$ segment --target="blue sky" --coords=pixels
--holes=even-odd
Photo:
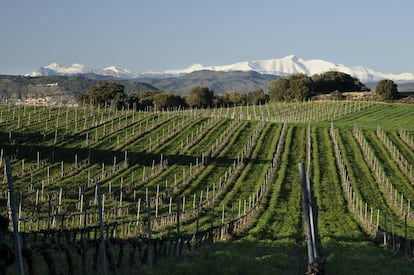
[[[293,54],[305,59],[318,58],[350,66],[363,65],[378,71],[388,73],[414,72],[414,1],[408,0],[378,1],[372,0],[283,0],[117,0],[42,0],[32,1],[15,0],[1,2],[0,10],[0,74],[26,74],[52,62],[67,66],[76,62],[90,67],[101,68],[113,65],[129,69],[134,72],[155,71],[186,68],[195,63],[206,65],[223,65],[241,61],[278,58]]]

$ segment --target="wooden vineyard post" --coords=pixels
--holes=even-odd
[[[18,229],[18,223],[16,210],[16,206],[14,190],[12,173],[11,168],[11,164],[9,159],[6,159],[6,170],[7,174],[8,186],[10,197],[10,204],[12,215],[13,229],[14,233],[14,237],[16,249],[17,259],[19,274],[22,275],[24,274],[23,262],[21,245],[19,232]]]
[[[47,224],[47,228],[48,232],[50,230],[51,216],[51,198],[52,197],[48,196],[48,215]]]
[[[94,205],[97,205],[98,201],[98,187],[99,181],[95,187],[94,201]]]
[[[151,236],[152,235],[151,228],[151,211],[150,200],[150,196],[147,195],[147,205],[148,231],[148,254],[147,263],[149,267],[152,267],[153,265],[153,250]]]
[[[193,209],[197,208],[196,207],[196,193],[194,193],[193,198]]]
[[[179,257],[180,255],[180,208],[179,201],[177,198],[177,231],[176,248],[176,257]]]
[[[210,227],[210,232],[211,236],[213,232],[214,220],[214,203],[212,203],[211,206],[211,217],[210,224],[211,222]],[[212,240],[214,240],[214,237],[212,237]]]
[[[80,193],[80,191],[79,192],[80,196],[80,200],[79,215],[79,227],[81,227],[82,222],[82,218],[83,202],[83,194]],[[80,190],[80,188],[78,189]]]
[[[99,220],[100,238],[100,247],[102,259],[102,271],[104,275],[108,274],[107,273],[106,257],[105,244],[103,228],[103,211],[102,200],[101,185],[99,181],[97,185],[98,201]]]
[[[197,206],[196,222],[196,235],[195,233],[196,239],[196,248],[198,247],[199,241],[199,219],[200,205]]]
[[[405,246],[404,244],[405,248],[405,257],[409,256],[408,255],[408,248],[410,247],[408,247],[410,243],[408,239],[407,228],[407,215],[405,215],[404,218],[404,232]]]
[[[309,217],[309,213],[307,205],[308,200],[306,192],[306,181],[305,168],[303,163],[299,163],[300,178],[302,189],[302,206],[304,213],[304,222],[307,239],[308,262],[309,264],[314,262],[314,256],[312,246],[312,240],[310,230]]]
[[[136,226],[138,230],[139,222],[140,214],[140,210],[141,198],[138,199],[137,208],[136,222]]]
[[[310,225],[313,248],[314,256],[316,259],[318,256],[317,247],[317,243],[318,229],[317,225],[318,217],[318,210],[315,199],[314,200],[313,196],[310,179],[307,177],[306,183],[307,187],[307,191],[309,202],[309,212]]]
[[[86,199],[84,202],[83,211],[83,229],[86,230],[87,226],[87,210],[89,202],[90,201]]]
[[[225,217],[225,206],[223,203],[222,212],[221,227],[220,233],[221,237],[221,241],[222,240],[224,239],[225,229],[224,219]]]
[[[313,196],[312,191],[310,180],[307,178],[305,170],[305,163],[299,163],[300,180],[301,184],[302,194],[302,204],[307,245],[308,257],[308,272],[314,274],[323,273],[323,268],[318,261],[317,240],[318,233],[317,226],[317,209],[316,200]]]
[[[377,216],[376,227],[376,234],[378,231],[379,225],[379,221],[380,211],[378,208],[377,212]]]
[[[394,224],[394,215],[393,213],[391,217],[392,219],[392,229],[391,227],[392,231],[392,250],[395,251],[395,239]]]
[[[159,183],[157,186],[156,194],[156,198],[155,202],[156,204],[155,217],[158,218],[158,205],[159,207],[158,203],[159,204],[158,200],[159,196]]]
[[[387,230],[387,217],[385,211],[384,214],[384,228],[383,237],[384,247],[386,247],[387,243],[387,236],[386,238]]]
[[[373,207],[371,207],[370,210],[371,210],[370,213],[370,226],[372,229],[373,221]]]

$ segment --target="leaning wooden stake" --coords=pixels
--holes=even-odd
[[[408,238],[407,229],[407,215],[405,215],[404,218],[404,229],[405,245],[404,243],[405,251],[405,257],[408,257],[408,254],[409,250],[408,252],[410,242],[409,242]]]
[[[305,167],[304,163],[299,163],[299,168],[301,185],[302,189],[302,206],[304,213],[304,223],[306,234],[307,247],[308,257],[308,264],[309,266],[314,263],[315,257],[313,247],[312,236],[311,232],[310,217],[309,208],[308,206],[309,200],[307,192],[307,185],[305,171]]]
[[[147,206],[148,230],[148,254],[147,263],[149,267],[152,267],[153,265],[153,250],[151,236],[152,235],[151,228],[151,215],[150,196],[147,195]]]
[[[316,204],[314,205],[312,194],[311,184],[309,178],[307,178],[306,181],[308,199],[309,205],[308,204],[309,217],[311,234],[312,242],[312,246],[314,258],[317,258],[318,256],[316,245],[317,228],[318,227],[314,225],[317,223],[317,219],[314,219],[315,215],[317,211],[317,207]]]
[[[104,234],[103,225],[103,209],[102,202],[101,185],[99,182],[97,185],[98,201],[99,217],[100,237],[101,238],[100,245],[101,254],[102,258],[102,262],[103,274],[106,275],[107,273],[106,255],[105,246]]]
[[[12,173],[11,168],[11,164],[9,159],[6,159],[6,168],[7,174],[8,186],[10,197],[10,204],[12,215],[13,229],[14,233],[14,237],[16,249],[17,259],[19,274],[22,275],[24,274],[23,262],[21,245],[19,232],[18,229],[18,223],[16,210],[16,206],[14,190]]]
[[[180,209],[179,200],[177,200],[177,232],[176,249],[176,257],[179,257],[180,255]]]

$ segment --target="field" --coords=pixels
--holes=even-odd
[[[412,167],[414,160],[414,106],[357,101],[353,102],[317,102],[272,104],[203,110],[173,110],[153,112],[139,112],[81,107],[51,107],[0,105],[0,167],[4,174],[0,181],[1,216],[12,218],[12,202],[7,186],[6,159],[10,160],[16,199],[15,208],[23,248],[24,268],[28,274],[53,274],[137,272],[151,274],[305,274],[308,267],[299,169],[298,163],[305,163],[318,208],[318,233],[320,260],[327,274],[411,274],[413,269],[414,221],[412,202],[414,198],[414,178]],[[13,248],[13,227],[10,222],[6,243]],[[8,274],[18,274],[16,261],[8,270]]]

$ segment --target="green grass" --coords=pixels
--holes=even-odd
[[[403,236],[403,219],[381,191],[351,131],[355,123],[362,131],[393,182],[398,182],[398,187],[413,196],[413,188],[399,169],[374,132],[379,124],[411,163],[414,159],[412,151],[398,136],[397,131],[401,126],[410,132],[414,132],[414,107],[402,104],[362,104],[349,102],[308,103],[276,104],[257,106],[243,106],[215,111],[215,115],[222,114],[223,118],[203,129],[196,143],[190,144],[181,152],[177,153],[189,135],[207,121],[212,110],[198,110],[193,112],[193,118],[188,110],[177,113],[142,114],[134,117],[131,112],[85,109],[29,108],[16,107],[0,106],[3,119],[21,113],[20,122],[23,126],[17,129],[19,121],[0,122],[0,148],[4,148],[7,155],[18,153],[18,159],[13,162],[13,168],[19,171],[23,157],[27,165],[36,163],[35,154],[38,149],[42,158],[49,158],[52,176],[60,173],[60,160],[65,160],[65,168],[73,164],[73,157],[76,152],[80,161],[88,155],[88,148],[84,148],[86,132],[92,141],[95,134],[109,133],[112,119],[119,130],[91,143],[93,162],[85,168],[45,187],[47,193],[62,187],[76,190],[80,184],[85,183],[89,170],[92,177],[100,174],[102,161],[106,163],[105,169],[111,169],[113,155],[120,161],[126,148],[134,156],[133,164],[101,182],[106,195],[110,182],[114,193],[119,194],[121,178],[124,185],[129,184],[133,173],[136,179],[142,176],[143,167],[150,169],[153,160],[159,161],[161,155],[175,155],[176,161],[136,187],[137,196],[144,199],[146,187],[152,197],[158,184],[161,192],[165,191],[165,179],[172,186],[175,173],[181,180],[183,167],[188,170],[189,163],[209,152],[219,136],[235,122],[240,117],[254,119],[243,123],[234,132],[224,137],[227,142],[209,164],[188,182],[176,190],[173,197],[182,200],[182,196],[187,196],[186,209],[192,208],[193,194],[197,194],[197,203],[201,190],[205,196],[207,186],[211,195],[213,184],[218,188],[219,179],[239,155],[259,123],[255,118],[267,119],[242,170],[236,171],[232,180],[214,204],[214,225],[220,224],[222,204],[226,206],[225,221],[231,218],[231,205],[234,205],[233,216],[238,212],[238,201],[247,199],[261,184],[274,153],[282,124],[268,121],[290,120],[284,143],[284,148],[276,173],[251,221],[232,239],[215,243],[202,249],[188,253],[180,259],[170,258],[160,260],[154,268],[122,266],[117,272],[156,274],[304,274],[306,270],[306,253],[302,216],[298,163],[306,160],[306,128],[308,120],[312,120],[312,165],[311,174],[319,207],[319,229],[327,274],[409,274],[414,268],[412,263],[375,245],[369,235],[365,233],[358,219],[350,210],[344,195],[335,161],[333,146],[329,133],[330,120],[334,121],[340,147],[351,181],[358,196],[376,209],[381,209],[380,226],[384,224],[383,213],[387,215],[389,228],[391,215],[396,215],[396,232]],[[32,177],[36,189],[40,181],[46,178],[47,165],[36,169],[15,180],[24,193],[23,216],[26,207],[33,204],[36,191],[27,192]],[[207,229],[211,223],[211,207],[200,211],[200,229]],[[136,204],[132,202],[132,188],[124,197],[124,204],[131,206],[131,212],[123,220],[134,219]],[[66,137],[54,146],[54,158],[52,162],[52,147],[56,123],[59,119],[58,134],[68,133]],[[195,229],[195,217],[182,221],[182,232],[192,233]],[[77,193],[63,198],[69,215],[77,201]],[[161,140],[162,133],[177,127],[180,120],[180,131],[155,146],[156,139]],[[107,197],[107,211],[116,208],[119,198],[116,194],[112,200]],[[151,131],[139,133],[139,122],[143,130],[147,120],[150,125],[158,125]],[[156,233],[162,235],[173,233],[175,226],[169,226]],[[12,134],[19,146],[9,143],[9,129],[15,129]],[[117,139],[121,144],[125,139],[127,130],[130,142],[117,148]],[[159,208],[160,213],[167,213],[168,207],[165,201]],[[42,214],[46,216],[48,200],[42,202]],[[42,134],[50,112],[51,117],[46,135]],[[93,186],[84,192],[92,198],[95,191]],[[409,237],[413,239],[414,231],[413,225],[409,224]],[[2,188],[0,202],[5,205],[6,199]],[[41,121],[28,125],[30,112],[32,121],[36,118]],[[65,260],[61,253],[55,257],[63,264]],[[38,266],[41,273],[45,270],[44,263]],[[63,123],[68,112],[68,124]],[[57,198],[52,196],[51,204],[55,203]],[[132,130],[135,125],[135,135],[132,139]],[[165,121],[153,119],[161,116]],[[147,214],[141,213],[144,220]],[[149,148],[149,139],[153,146]]]
[[[376,129],[380,125],[384,129],[391,129],[398,130],[401,126],[405,129],[412,131],[414,130],[414,120],[412,119],[414,116],[414,106],[406,104],[387,104],[379,103],[373,107],[355,114],[345,117],[334,122],[335,127],[347,127],[351,128],[355,125],[362,129]]]
[[[289,240],[275,241],[249,241],[243,240],[229,243],[218,243],[209,248],[204,249],[193,256],[176,259],[166,259],[153,269],[145,269],[144,274],[264,274],[305,274],[306,271],[298,265],[296,259],[290,256],[303,249],[301,245]],[[372,274],[412,274],[413,264],[396,256],[389,252],[374,246],[371,242],[358,241],[353,242],[347,241],[327,241],[324,247],[329,253],[326,258],[327,263],[326,268],[326,274],[355,274],[359,275]]]
[[[265,241],[258,241],[240,240],[227,243],[218,242],[209,247],[202,250],[195,255],[178,259],[167,259],[162,262],[152,270],[145,269],[143,274],[264,274],[305,274],[304,266],[298,265],[297,259],[290,256],[303,248],[293,241],[289,240]]]
[[[384,215],[388,216],[389,221],[392,214],[396,215],[396,232],[401,235],[403,235],[404,224],[402,216],[398,212],[392,205],[392,204],[381,191],[372,174],[368,165],[365,161],[361,151],[355,139],[353,138],[351,130],[345,129],[338,130],[338,141],[340,144],[342,155],[349,174],[350,180],[358,198],[360,198],[375,210],[379,208],[381,212],[380,221],[380,226],[384,226]],[[414,229],[409,226],[409,230],[411,231]]]
[[[248,199],[249,196],[258,189],[264,180],[265,175],[274,154],[281,126],[277,124],[267,124],[260,137],[254,151],[249,159],[247,164],[243,171],[231,190],[226,195],[224,201],[236,203],[238,203],[238,200]]]
[[[414,189],[409,180],[400,169],[395,161],[387,150],[385,146],[378,137],[375,132],[371,132],[364,134],[371,147],[375,155],[378,159],[382,167],[385,174],[393,184],[398,191],[403,193],[405,198],[413,200],[414,198]]]
[[[326,259],[326,270],[328,274],[385,274],[411,274],[414,267],[413,263],[398,256],[375,245],[371,242],[358,239],[352,239],[348,240],[338,240],[326,241],[324,245],[324,252]]]
[[[329,137],[328,129],[320,128],[312,128],[313,152],[313,160],[312,165],[314,189],[319,209],[319,231],[322,244],[322,250],[326,260],[325,269],[328,274],[392,274],[396,269],[406,271],[412,267],[410,263],[394,259],[393,267],[379,268],[377,266],[383,266],[382,261],[386,258],[392,256],[391,252],[386,252],[381,248],[373,244],[368,235],[364,233],[358,220],[348,209],[346,200],[344,198],[339,176],[333,156],[334,154],[332,144]],[[370,256],[375,254],[375,258]]]

